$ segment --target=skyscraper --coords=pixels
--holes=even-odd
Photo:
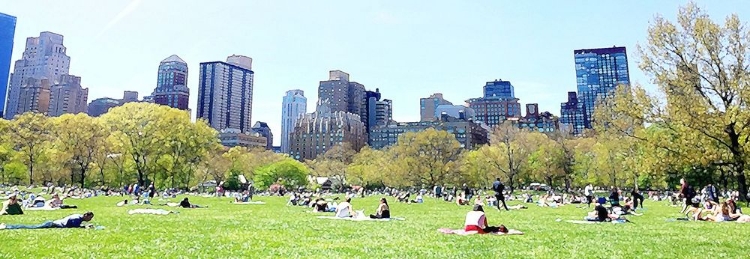
[[[442,93],[435,93],[430,96],[426,98],[420,98],[420,121],[434,121],[438,119],[435,115],[435,110],[438,106],[443,105],[452,105],[452,103],[444,99]]]
[[[510,118],[521,118],[521,106],[518,98],[514,98],[510,99],[504,98],[490,97],[492,98],[473,98],[466,101],[469,105],[469,107],[475,111],[475,120],[482,122],[491,127],[497,126],[501,124],[506,120]]]
[[[488,98],[495,97],[500,98],[511,99],[515,98],[514,89],[513,85],[509,81],[505,81],[498,79],[493,81],[487,82],[484,88],[484,98]]]
[[[22,114],[28,112],[42,113],[46,114],[48,112],[50,101],[50,81],[45,78],[40,79],[38,78],[31,77],[25,79],[18,91],[19,98],[16,101],[16,110],[17,114]]]
[[[273,148],[273,135],[271,130],[267,123],[259,121],[257,122],[256,122],[252,128],[253,132],[257,133],[266,138],[266,142],[265,149],[269,150]]]
[[[568,97],[567,102],[561,104],[561,115],[559,120],[561,124],[566,125],[566,129],[570,131],[570,133],[574,135],[578,135],[583,134],[585,122],[584,124],[583,104],[579,102],[576,92],[568,92]]]
[[[81,85],[81,77],[70,75],[63,75],[59,83],[51,87],[50,94],[50,102],[48,112],[48,116],[59,116],[66,113],[85,113],[87,110],[88,92],[88,88],[83,88]]]
[[[306,113],[307,99],[304,95],[304,91],[297,89],[287,91],[282,102],[281,149],[282,153],[289,153],[290,149],[290,138],[289,136],[292,132],[297,119],[302,115]]]
[[[583,116],[583,128],[592,128],[592,120],[597,100],[607,97],[613,94],[619,85],[630,85],[629,72],[626,47],[611,47],[613,48],[589,49],[574,50],[575,65],[577,82],[577,97]],[[573,128],[581,128],[577,125],[573,125]]]
[[[155,104],[165,105],[182,110],[188,110],[189,94],[189,88],[187,87],[188,71],[188,66],[186,62],[176,55],[172,55],[161,61],[158,70],[157,86],[152,94]]]
[[[0,14],[0,117],[3,117],[3,112],[5,111],[6,95],[8,91],[11,58],[14,42],[16,21],[16,17],[1,13]]]
[[[347,143],[355,150],[358,151],[367,143],[367,133],[363,123],[357,114],[341,111],[331,111],[323,101],[319,100],[318,106],[315,112],[306,114],[298,119],[295,125],[294,131],[290,135],[290,155],[297,160],[305,160],[314,159],[319,155],[324,153],[334,146]]]
[[[360,116],[368,134],[374,127],[388,124],[392,119],[392,101],[389,99],[385,99],[381,100],[381,94],[377,88],[376,91],[365,91],[365,98],[363,102],[363,106]],[[368,140],[368,145],[369,144],[369,137]]]
[[[205,62],[200,64],[199,90],[196,117],[204,119],[214,128],[219,131],[226,129],[236,129],[243,133],[250,133],[252,120],[251,121],[254,74],[252,70],[252,58],[237,55],[228,57],[227,62],[216,61],[212,62]]]
[[[66,48],[63,44],[63,36],[50,32],[42,32],[39,37],[27,37],[25,49],[21,59],[15,62],[14,71],[11,75],[8,98],[7,99],[4,116],[6,119],[10,119],[17,114],[23,113],[18,109],[24,110],[28,108],[25,103],[23,109],[19,108],[19,100],[22,98],[21,93],[21,89],[24,84],[29,85],[27,78],[34,78],[38,81],[43,79],[47,80],[47,93],[49,90],[49,86],[58,83],[61,75],[68,75],[70,64],[70,57],[66,55]],[[26,100],[34,100],[36,97],[22,97]],[[36,91],[22,91],[25,93],[31,93]],[[44,86],[41,82],[36,86]]]
[[[347,112],[360,115],[363,108],[363,102],[365,99],[365,86],[359,83],[349,81],[349,74],[339,70],[329,71],[329,81],[321,81],[318,88],[318,95],[319,99],[326,103],[332,112]]]

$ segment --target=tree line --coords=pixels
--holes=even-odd
[[[43,183],[120,186],[134,182],[141,184],[153,182],[162,187],[189,188],[210,179],[238,187],[238,175],[253,179],[261,189],[275,184],[290,187],[308,184],[307,176],[324,176],[344,185],[405,187],[431,187],[437,185],[467,185],[477,188],[487,187],[498,176],[510,187],[515,188],[534,182],[570,189],[590,184],[626,188],[672,189],[682,177],[698,187],[712,182],[726,189],[738,189],[742,199],[746,201],[748,156],[750,145],[750,113],[747,108],[750,95],[750,32],[736,15],[730,15],[721,23],[714,22],[704,11],[692,3],[680,8],[676,24],[658,15],[648,29],[647,42],[638,47],[639,68],[647,74],[656,86],[656,90],[636,84],[620,87],[610,95],[601,97],[593,119],[595,128],[575,138],[564,132],[544,133],[519,129],[508,123],[495,127],[490,134],[490,143],[472,150],[463,149],[451,133],[431,129],[401,135],[395,145],[380,151],[366,147],[356,151],[346,144],[335,146],[315,159],[303,163],[270,151],[221,147],[216,132],[202,121],[193,123],[186,112],[155,104],[133,103],[112,109],[102,117],[92,118],[82,114],[68,114],[54,118],[32,113],[23,114],[10,121],[0,120],[0,182],[21,183]]]

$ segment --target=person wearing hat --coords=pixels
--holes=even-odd
[[[0,210],[0,215],[22,215],[23,213],[22,207],[19,203],[16,194],[12,194],[7,201],[3,202],[2,206],[2,210]]]
[[[465,231],[475,231],[480,234],[489,233],[495,233],[499,232],[503,233],[507,233],[508,229],[503,225],[498,227],[494,226],[488,226],[487,220],[482,205],[474,205],[473,210],[467,213],[465,221]]]
[[[88,222],[92,220],[94,216],[94,212],[87,212],[82,215],[80,214],[74,214],[59,220],[52,221],[48,221],[38,225],[7,225],[3,223],[0,223],[0,230],[25,229],[33,229],[56,228],[80,228],[84,227],[88,228],[93,225],[83,225],[84,222]]]

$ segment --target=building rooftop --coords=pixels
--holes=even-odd
[[[177,62],[182,63],[186,63],[185,61],[178,56],[176,55],[172,55],[167,58],[161,61],[161,63]]]

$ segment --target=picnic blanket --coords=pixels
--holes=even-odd
[[[31,211],[49,211],[62,209],[58,207],[54,208],[46,206],[44,207],[29,207],[24,209],[24,210]]]
[[[438,229],[438,232],[445,234],[467,235],[479,234],[478,233],[477,231],[466,231],[462,229],[461,229],[440,228],[442,229]],[[485,234],[492,235],[523,235],[524,233],[518,230],[512,229],[508,229],[508,233],[503,233],[499,232],[493,233],[487,233]]]
[[[614,220],[610,222],[591,221],[581,220],[567,220],[566,222],[577,224],[591,224],[610,223],[617,224],[622,223],[626,223],[626,221],[622,220]]]
[[[142,214],[161,215],[167,215],[173,212],[161,209],[134,209],[128,211],[128,214],[132,215],[135,214]]]
[[[250,201],[246,202],[233,202],[233,204],[238,205],[254,205],[252,204],[261,205],[266,203],[262,201],[261,201]]]
[[[374,219],[367,217],[351,217],[343,218],[332,216],[319,216],[316,218],[323,219],[343,220],[356,221],[402,221],[406,219],[404,218],[397,218],[378,219]]]

